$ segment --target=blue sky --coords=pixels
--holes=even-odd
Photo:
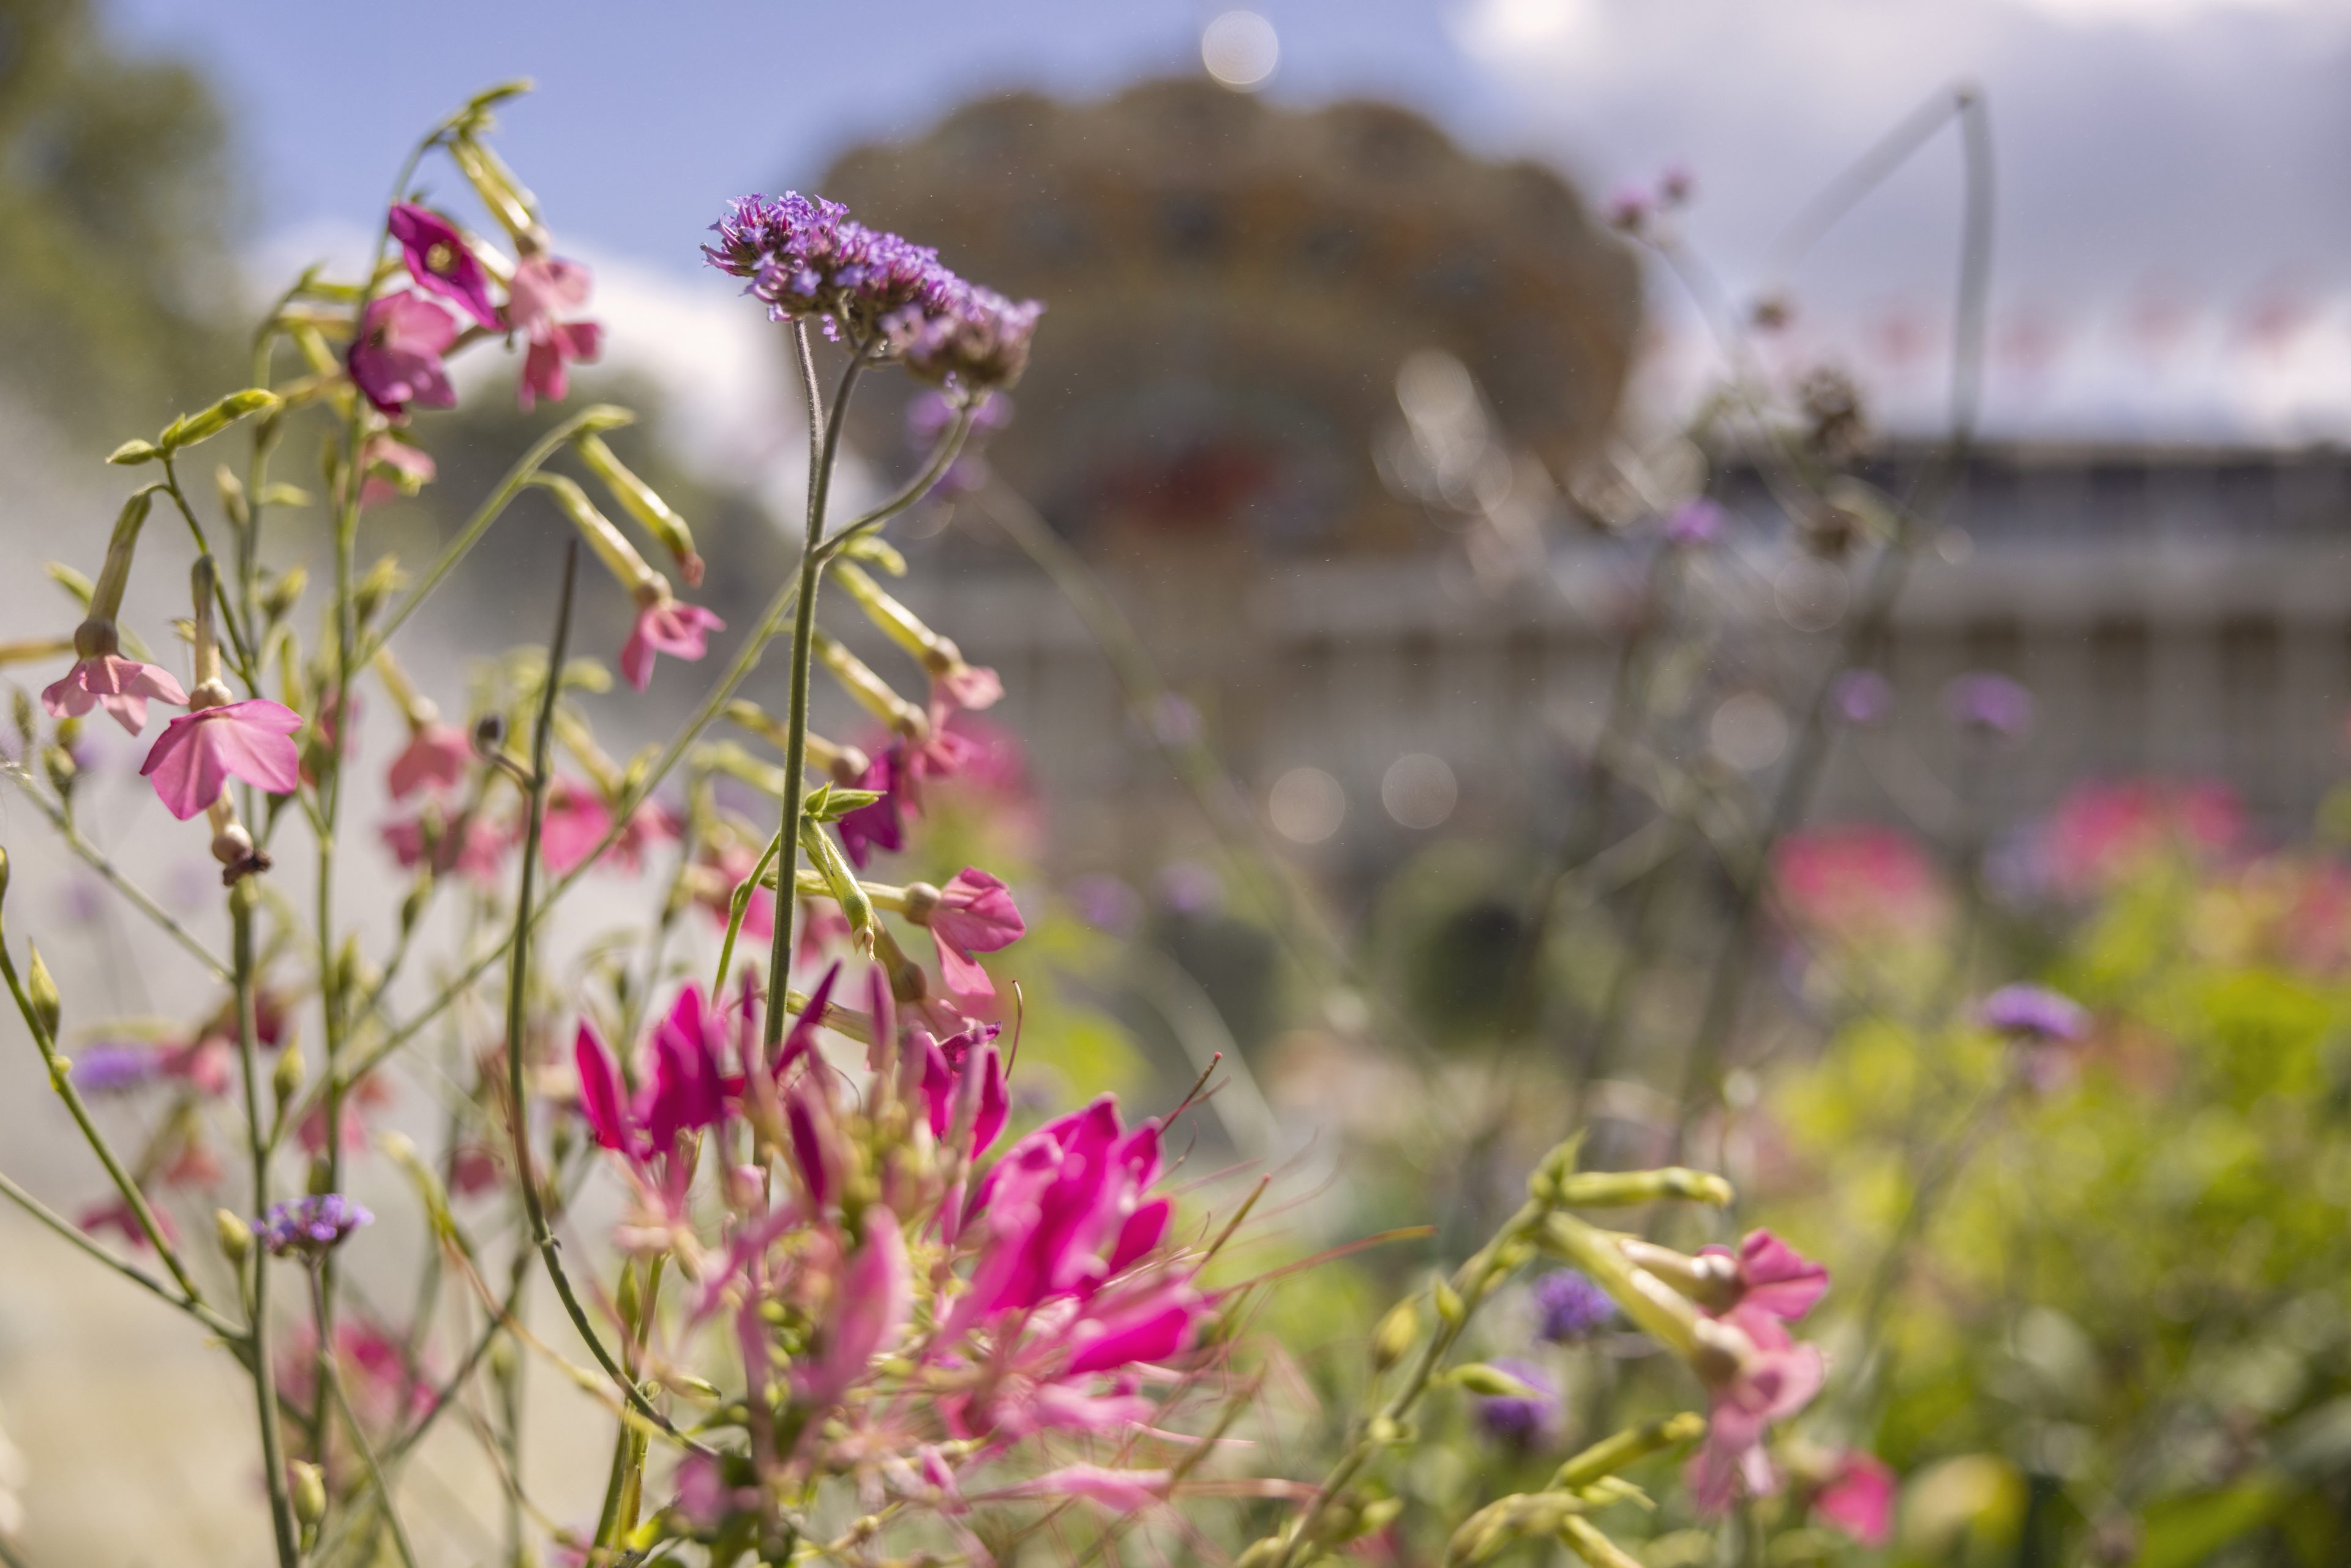
[[[1256,0],[1282,39],[1273,97],[1303,103],[1364,91],[1414,103],[1478,148],[1548,158],[1594,193],[1684,160],[1701,187],[1687,232],[1735,288],[1747,285],[1777,227],[1825,179],[1930,91],[1964,76],[1989,89],[2001,172],[1995,337],[2014,372],[1993,385],[1994,421],[2116,434],[2245,434],[2282,441],[2351,431],[2351,0]],[[482,83],[528,73],[541,89],[508,112],[503,147],[538,191],[566,249],[715,306],[726,286],[695,270],[695,245],[726,195],[813,178],[836,151],[862,140],[919,129],[962,98],[1016,84],[1091,96],[1149,73],[1197,69],[1199,29],[1223,6],[1180,0],[899,0],[883,7],[676,0],[667,5],[418,0],[394,9],[322,0],[110,0],[115,27],[134,43],[193,55],[218,81],[259,183],[261,242],[365,225],[415,131]],[[1802,351],[1852,359],[1895,408],[1931,402],[1953,271],[1958,163],[1948,140],[1925,154],[1826,242],[1796,278]],[[1706,345],[1661,284],[1661,379],[1677,385],[1698,373]]]

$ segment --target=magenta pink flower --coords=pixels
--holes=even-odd
[[[1742,1488],[1750,1496],[1771,1495],[1781,1481],[1761,1445],[1771,1425],[1800,1412],[1817,1395],[1824,1379],[1824,1364],[1818,1348],[1810,1344],[1793,1343],[1774,1323],[1770,1331],[1773,1343],[1758,1342],[1734,1373],[1714,1385],[1706,1440],[1687,1469],[1686,1480],[1700,1511],[1713,1515],[1726,1511]]]
[[[643,692],[648,685],[656,652],[690,661],[703,659],[706,651],[705,638],[708,632],[724,630],[724,622],[707,609],[672,599],[664,595],[642,608],[620,657],[621,671],[632,687]]]
[[[1739,1327],[1760,1344],[1768,1344],[1775,1335],[1785,1338],[1778,1324],[1799,1321],[1815,1305],[1829,1287],[1827,1268],[1802,1257],[1768,1229],[1757,1229],[1743,1239],[1737,1259],[1736,1294],[1719,1307],[1709,1306],[1710,1314]],[[1732,1257],[1727,1247],[1702,1248],[1699,1256]]]
[[[601,1146],[626,1154],[633,1162],[671,1152],[684,1133],[718,1124],[726,1116],[726,1081],[722,1068],[726,1031],[722,1015],[706,1009],[698,986],[688,985],[653,1034],[651,1071],[632,1100],[624,1100],[615,1063],[591,1026],[583,1019],[575,1039],[574,1058],[580,1079],[582,1113]]]
[[[877,1205],[865,1209],[862,1218],[864,1243],[842,1272],[825,1327],[824,1346],[814,1366],[803,1373],[803,1392],[818,1406],[831,1406],[867,1371],[874,1357],[894,1348],[904,1332],[911,1311],[912,1280],[900,1224],[889,1208]]]
[[[958,997],[982,998],[995,996],[995,988],[985,970],[972,956],[973,953],[1000,950],[1025,935],[1025,925],[1005,883],[987,872],[967,866],[941,890],[939,903],[926,916],[947,986]]]
[[[476,815],[465,815],[453,821],[444,818],[437,807],[429,805],[416,817],[386,823],[380,832],[402,869],[412,869],[428,859],[436,875],[457,871],[481,881],[495,881],[499,875],[508,841],[495,825]]]
[[[1172,1479],[1169,1470],[1119,1470],[1085,1463],[1073,1463],[987,1495],[987,1500],[1071,1497],[1082,1497],[1119,1514],[1130,1514],[1164,1500]]]
[[[352,382],[384,414],[399,416],[412,402],[429,407],[452,407],[457,399],[441,358],[455,342],[458,329],[447,312],[416,293],[403,291],[371,301],[347,360]]]
[[[540,852],[549,871],[565,874],[584,861],[601,841],[612,824],[611,812],[593,788],[580,781],[558,778],[550,783],[542,817]]]
[[[400,496],[413,496],[437,476],[437,465],[428,454],[388,434],[379,434],[370,438],[362,450],[361,465],[365,476],[360,502],[363,509]]]
[[[521,409],[530,411],[539,396],[560,402],[568,393],[568,363],[573,360],[593,363],[601,352],[601,325],[591,321],[558,321],[557,313],[584,308],[593,286],[589,269],[580,264],[552,256],[534,256],[518,262],[509,287],[508,319],[513,329],[525,333],[530,342],[517,392]]]
[[[152,1244],[126,1199],[117,1197],[88,1207],[78,1216],[77,1224],[85,1232],[95,1235],[103,1230],[113,1229],[134,1250],[147,1249]],[[176,1228],[167,1213],[151,1204],[150,1211],[165,1240],[176,1245],[178,1239]]]
[[[958,706],[967,710],[986,709],[1002,699],[1004,689],[1000,677],[993,668],[958,663],[937,679],[938,687]]]
[[[453,301],[484,328],[496,332],[501,325],[490,297],[488,278],[458,229],[438,214],[416,204],[402,203],[391,207],[387,225],[392,236],[401,244],[410,275],[420,287]]]
[[[167,671],[109,653],[78,660],[64,677],[43,690],[43,707],[54,717],[80,716],[99,706],[133,736],[140,734],[147,720],[147,704],[150,699],[184,706],[188,695]]]
[[[154,745],[140,771],[152,780],[159,797],[176,818],[185,821],[204,811],[217,800],[227,779],[233,776],[272,794],[289,794],[298,786],[299,757],[291,737],[306,722],[290,709],[265,699],[252,699],[194,711],[172,720]]]
[[[1866,1451],[1849,1449],[1843,1452],[1813,1501],[1814,1513],[1865,1547],[1876,1548],[1886,1544],[1890,1536],[1897,1479],[1889,1467]]]
[[[410,743],[390,767],[387,779],[394,800],[403,799],[428,785],[452,789],[462,782],[474,757],[466,733],[454,727],[435,720],[415,727]]]

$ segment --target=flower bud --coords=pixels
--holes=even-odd
[[[399,569],[396,556],[387,553],[377,560],[353,591],[353,602],[356,615],[362,625],[371,622],[390,597],[406,586],[409,580]]]
[[[272,622],[283,620],[290,614],[307,587],[307,570],[297,564],[277,574],[263,590],[259,601],[266,617]]]
[[[0,846],[0,901],[5,901],[10,877],[10,864],[8,856],[5,846]]]
[[[243,1218],[225,1208],[215,1210],[214,1219],[218,1238],[224,1255],[233,1266],[241,1267],[250,1253],[253,1239],[251,1228]]]
[[[1433,1296],[1436,1307],[1441,1318],[1450,1326],[1458,1328],[1466,1319],[1466,1308],[1462,1297],[1440,1274],[1433,1280]]]
[[[44,1044],[54,1047],[61,1019],[61,999],[57,986],[37,946],[28,943],[29,960],[25,989]]]
[[[1482,1363],[1472,1363],[1457,1367],[1447,1375],[1454,1384],[1472,1394],[1486,1397],[1525,1399],[1543,1397],[1543,1394],[1521,1379],[1493,1364]]]
[[[289,1044],[281,1052],[272,1072],[272,1087],[277,1107],[282,1111],[299,1091],[306,1077],[306,1064],[299,1048]]]
[[[1372,1357],[1374,1370],[1384,1372],[1401,1363],[1409,1354],[1419,1337],[1420,1328],[1416,1302],[1408,1297],[1395,1305],[1378,1322],[1372,1337]]]
[[[695,550],[689,526],[657,493],[618,460],[600,436],[590,434],[579,436],[573,444],[580,455],[629,513],[652,532],[674,560],[681,575],[690,586],[699,586],[704,577],[704,561]]]
[[[318,1465],[304,1460],[293,1460],[289,1465],[293,1511],[298,1521],[307,1527],[315,1527],[324,1519],[327,1508],[327,1495],[323,1473]]]
[[[210,438],[246,416],[278,407],[279,399],[266,389],[254,388],[234,393],[196,414],[182,416],[162,433],[157,444],[167,453]]]
[[[247,527],[252,517],[246,488],[232,469],[225,463],[216,465],[214,478],[216,492],[224,513],[239,528]]]

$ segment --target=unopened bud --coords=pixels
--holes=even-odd
[[[200,413],[176,420],[162,434],[158,444],[167,451],[191,445],[218,434],[241,418],[278,406],[279,399],[267,390],[255,388],[234,393]]]
[[[431,896],[434,885],[434,878],[429,863],[420,863],[416,882],[402,903],[400,914],[401,932],[404,936],[412,931],[422,915]]]
[[[61,797],[69,794],[78,775],[79,768],[64,740],[68,727],[78,722],[68,718],[60,724],[58,729],[59,741],[43,748],[42,758],[45,772],[53,789]]]
[[[272,621],[283,620],[291,612],[307,587],[307,570],[298,565],[289,568],[273,579],[260,594],[260,603],[266,616]]]
[[[1490,1364],[1472,1363],[1455,1368],[1448,1375],[1457,1385],[1472,1394],[1487,1397],[1526,1399],[1541,1397],[1541,1393],[1523,1380]]]
[[[902,913],[910,923],[925,927],[944,897],[939,888],[926,883],[915,882],[906,884],[904,890],[904,904]]]
[[[1401,1363],[1410,1353],[1420,1333],[1420,1323],[1416,1301],[1408,1298],[1394,1306],[1378,1322],[1372,1336],[1372,1359],[1375,1370],[1384,1372]]]
[[[8,856],[5,847],[0,847],[0,901],[5,901],[10,877],[10,864]]]
[[[298,1092],[306,1078],[306,1064],[299,1048],[289,1044],[281,1052],[272,1072],[272,1085],[277,1105],[282,1110]]]
[[[225,1208],[215,1210],[214,1219],[218,1238],[224,1255],[233,1266],[241,1266],[249,1254],[253,1240],[251,1228],[243,1218]]]
[[[355,612],[361,625],[369,622],[391,596],[407,585],[408,578],[399,570],[396,556],[388,553],[376,562],[353,591]]]
[[[1458,1292],[1440,1275],[1433,1280],[1433,1295],[1436,1307],[1441,1318],[1450,1326],[1458,1328],[1466,1318],[1466,1307]]]
[[[624,1263],[616,1293],[616,1302],[621,1321],[632,1336],[640,1331],[643,1302],[642,1292],[635,1266],[632,1263]]]
[[[1269,1568],[1280,1555],[1286,1544],[1283,1536],[1276,1535],[1259,1540],[1246,1549],[1235,1562],[1234,1568]]]
[[[26,984],[27,998],[45,1044],[55,1045],[61,1019],[61,999],[57,986],[37,946],[28,943],[29,958]]]
[[[242,483],[225,463],[216,465],[214,476],[216,491],[223,510],[235,525],[241,528],[249,525],[251,516],[246,490]]]
[[[327,1495],[323,1473],[319,1466],[307,1461],[294,1460],[289,1464],[292,1508],[297,1520],[305,1526],[316,1526],[324,1519],[327,1509]]]

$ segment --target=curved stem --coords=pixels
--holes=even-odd
[[[241,1342],[245,1331],[201,1301],[186,1299],[160,1280],[109,1251],[78,1228],[44,1204],[4,1174],[0,1174],[0,1196],[5,1196],[49,1229],[88,1255],[181,1311],[185,1312],[225,1341]]]
[[[26,773],[13,766],[5,769],[24,783],[23,794],[42,812],[72,852],[196,959],[214,978],[225,984],[231,980],[230,970],[150,894],[130,881],[99,849],[84,837],[60,806],[47,799]]]
[[[828,561],[858,538],[898,516],[927,496],[956,460],[966,443],[977,410],[968,407],[958,411],[956,420],[916,476],[887,501],[851,521],[824,540],[820,554]]]

